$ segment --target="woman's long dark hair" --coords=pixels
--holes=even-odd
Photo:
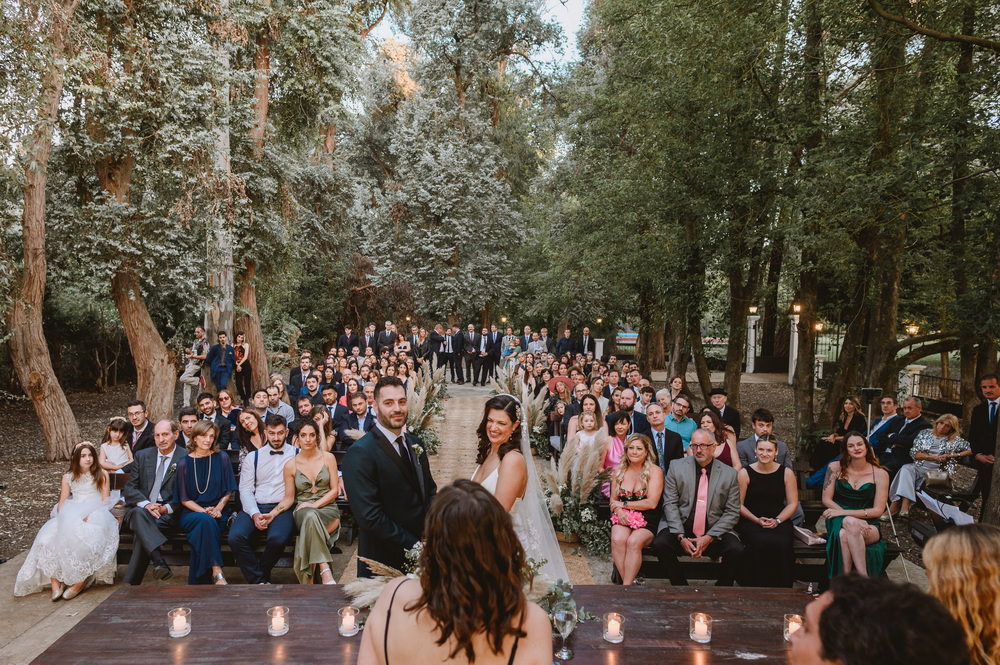
[[[584,412],[583,405],[585,401],[592,401],[594,404],[594,411],[598,424],[602,421],[602,416],[600,403],[596,396],[591,393],[587,393],[580,399],[580,410],[578,414],[579,416]]]
[[[500,410],[505,412],[513,423],[520,421],[521,417],[517,400],[509,395],[498,395],[489,399],[485,404],[483,418],[477,430],[478,444],[477,458],[476,463],[481,465],[489,455],[492,447],[486,433],[487,420],[491,410]],[[520,451],[521,445],[521,427],[515,427],[509,440],[498,448],[498,455],[501,460],[509,451]]]
[[[116,417],[111,419],[102,438],[101,443],[109,443],[111,440],[110,432],[115,431],[122,433],[121,443],[122,447],[129,446],[125,434],[127,430],[126,425],[127,422],[124,418]]]
[[[866,462],[877,468],[883,468],[871,444],[865,435],[856,431],[848,431],[840,442],[840,455],[838,459],[840,466],[840,478],[847,479],[847,468],[851,460],[848,450],[848,440],[854,437],[858,437],[862,439],[866,446]]]
[[[437,493],[425,520],[424,541],[419,567],[422,595],[405,609],[409,612],[427,610],[440,634],[436,644],[443,645],[454,637],[455,645],[449,657],[454,658],[463,652],[469,663],[475,662],[474,637],[484,632],[489,650],[496,654],[502,653],[504,639],[509,636],[526,637],[521,627],[527,602],[523,589],[525,553],[512,525],[510,517],[493,495],[479,484],[460,478]]]
[[[250,413],[256,418],[258,427],[257,432],[261,442],[262,447],[267,444],[267,440],[264,427],[264,423],[260,415],[256,413],[253,409],[244,409],[236,420],[237,420],[235,429],[237,438],[241,449],[251,452],[257,450],[251,439],[252,435],[242,424],[241,419],[243,412]]]
[[[84,442],[75,447],[72,454],[69,472],[71,476],[71,480],[76,480],[84,473],[80,461],[83,451],[89,449],[92,455],[92,463],[89,472],[97,488],[102,490],[105,476],[101,467],[100,468],[98,453],[94,445],[89,442]]]

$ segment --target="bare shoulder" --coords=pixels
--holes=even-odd
[[[877,482],[882,482],[889,483],[889,475],[886,469],[879,467],[875,468],[875,477]]]
[[[537,604],[530,601],[526,603],[525,612],[524,631],[528,633],[529,639],[536,638],[551,641],[552,630],[549,618],[545,611]]]
[[[511,469],[526,469],[526,461],[520,451],[514,450],[506,453],[501,460],[500,467],[502,470]]]

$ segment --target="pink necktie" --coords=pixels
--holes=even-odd
[[[708,495],[708,483],[707,470],[702,467],[697,492],[697,496],[693,527],[693,532],[696,538],[704,535],[706,531],[707,503]]]

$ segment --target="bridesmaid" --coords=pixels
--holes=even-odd
[[[238,489],[228,454],[220,452],[217,444],[218,428],[211,421],[198,421],[192,429],[191,438],[187,448],[190,454],[178,461],[176,474],[179,496],[181,501],[180,524],[191,547],[188,584],[200,584],[210,571],[212,579],[216,585],[228,584],[222,572],[221,535],[231,511],[228,505],[230,495]]]
[[[293,567],[300,584],[314,582],[317,573],[323,585],[336,584],[330,564],[334,560],[331,551],[339,537],[340,513],[335,501],[339,493],[340,485],[336,459],[332,453],[324,451],[319,447],[320,433],[316,423],[307,419],[301,425],[296,436],[294,445],[300,449],[300,453],[287,462],[284,469],[285,495],[276,510],[283,512],[295,504],[294,517],[298,533],[294,549]]]

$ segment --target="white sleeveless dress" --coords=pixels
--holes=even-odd
[[[58,505],[52,509],[52,517],[40,529],[15,581],[14,596],[24,596],[51,587],[50,578],[55,578],[68,585],[76,584],[94,575],[95,582],[113,584],[116,568],[116,557],[119,541],[118,523],[110,512],[110,501],[103,500],[91,476],[88,474],[70,482],[71,495],[59,510]]]

